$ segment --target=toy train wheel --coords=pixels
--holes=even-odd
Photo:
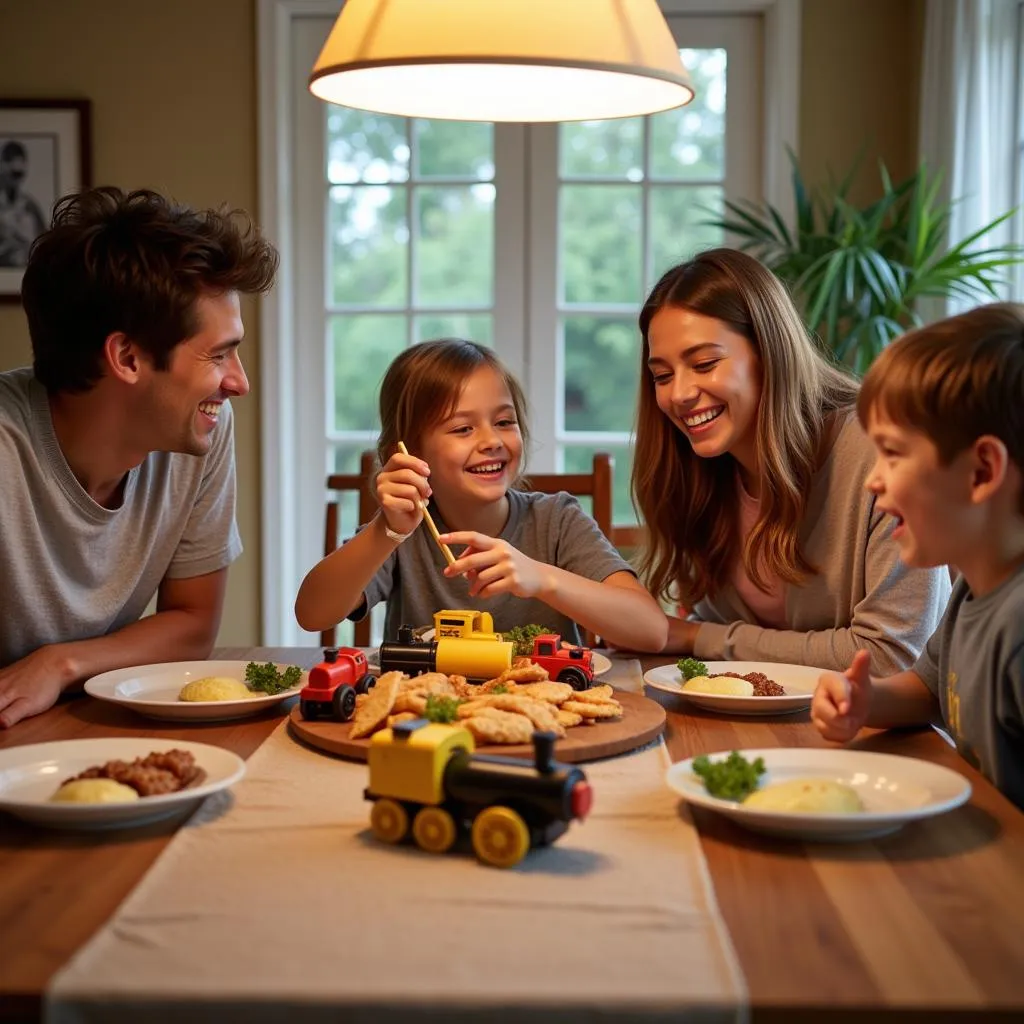
[[[337,687],[332,698],[332,708],[335,719],[342,721],[348,721],[354,713],[356,705],[356,689],[346,684]]]
[[[441,807],[424,807],[417,814],[413,823],[413,836],[418,846],[425,851],[435,853],[443,853],[449,850],[457,838],[457,829],[452,815]]]
[[[400,842],[408,832],[409,822],[408,815],[404,807],[399,803],[391,799],[383,798],[375,802],[371,811],[370,821],[372,833],[378,840],[392,844]]]
[[[505,868],[518,864],[531,848],[529,828],[520,815],[510,808],[498,805],[487,808],[481,812],[473,822],[471,836],[474,852],[483,862],[493,866]]]
[[[302,718],[308,721],[314,721],[318,716],[318,704],[315,702],[300,698],[299,707]]]
[[[356,694],[365,694],[376,685],[377,680],[375,676],[368,673],[355,685],[355,690]]]
[[[558,681],[570,684],[575,691],[580,691],[588,689],[590,685],[590,681],[584,672],[574,666],[563,670],[558,676]]]

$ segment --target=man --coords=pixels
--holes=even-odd
[[[277,252],[242,216],[221,211],[197,212],[171,203],[153,192],[102,187],[66,197],[57,204],[51,228],[36,240],[23,277],[22,294],[34,355],[34,367],[0,373],[0,578],[0,727],[48,709],[64,690],[98,673],[130,665],[208,657],[219,627],[228,565],[242,552],[234,517],[235,481],[231,408],[227,400],[249,392],[238,350],[243,334],[238,295],[269,290],[277,270]],[[156,613],[140,619],[155,592]]]

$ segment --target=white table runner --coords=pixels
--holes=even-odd
[[[306,749],[290,737],[284,722],[251,757],[247,776],[230,796],[212,797],[173,841],[115,916],[50,983],[46,1019],[57,1024],[108,1021],[299,1021],[383,1019],[512,1020],[524,1015],[555,1021],[694,1015],[694,1019],[735,1020],[743,1016],[747,998],[736,960],[713,900],[696,831],[662,779],[669,760],[662,742],[637,753],[583,766],[595,791],[594,812],[551,847],[531,853],[519,868],[507,872],[482,866],[469,854],[428,855],[412,847],[379,845],[368,833],[367,768]],[[640,664],[617,659],[613,681],[632,690],[641,686]]]

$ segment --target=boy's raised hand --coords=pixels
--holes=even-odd
[[[429,465],[421,459],[397,451],[390,458],[377,476],[375,484],[376,496],[388,527],[396,533],[408,534],[415,530],[423,519],[423,513],[416,501],[426,501],[432,494],[428,478],[430,471]]]
[[[857,651],[849,667],[844,673],[830,672],[822,673],[813,697],[811,708],[812,721],[824,738],[836,742],[845,742],[853,738],[865,724],[869,714],[871,701],[870,654],[864,649]]]
[[[460,531],[442,535],[441,540],[446,544],[467,545],[454,562],[443,571],[446,576],[453,577],[464,574],[470,583],[469,596],[490,597],[505,593],[510,593],[523,598],[538,596],[545,587],[547,566],[530,558],[503,540],[472,531]]]

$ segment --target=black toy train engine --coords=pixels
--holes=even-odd
[[[533,734],[534,762],[503,756],[461,752],[450,758],[444,773],[443,784],[447,798],[463,806],[466,817],[474,818],[481,809],[495,805],[504,805],[518,813],[530,831],[530,847],[550,844],[565,832],[573,820],[582,820],[590,810],[592,794],[583,771],[577,767],[553,761],[553,749],[556,737],[553,733],[537,731]]]

